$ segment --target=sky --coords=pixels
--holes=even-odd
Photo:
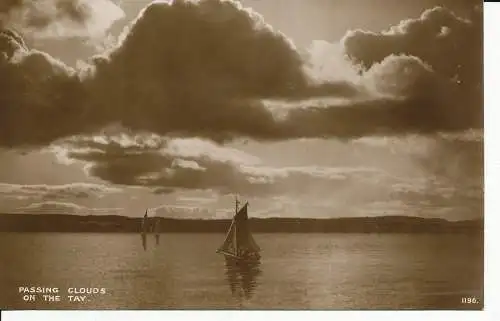
[[[483,217],[482,7],[479,1],[437,0],[256,0],[234,1],[52,0],[16,0],[0,5],[0,213],[116,214],[141,217],[147,207],[154,216],[209,219],[228,218],[234,213],[234,195],[249,203],[251,217],[309,217],[313,218],[406,215],[459,220]]]

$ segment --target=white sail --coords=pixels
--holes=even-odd
[[[233,220],[227,234],[225,239],[222,245],[219,249],[218,251],[222,252],[226,252],[231,254],[235,254],[236,253],[235,232],[234,224],[234,220]]]

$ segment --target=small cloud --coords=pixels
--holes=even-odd
[[[0,183],[0,194],[5,197],[12,197],[16,198],[21,197],[28,199],[57,200],[61,200],[66,199],[70,200],[79,199],[85,199],[93,197],[100,198],[106,195],[123,191],[121,189],[97,184],[83,183],[76,183],[60,185],[26,185],[16,184]]]
[[[60,202],[52,201],[33,203],[27,206],[23,207],[17,209],[17,212],[32,214],[72,214],[81,215],[88,214],[87,208],[71,203]]]
[[[176,192],[176,188],[170,187],[157,187],[159,188],[154,188],[153,191],[154,194],[171,194],[175,192]]]
[[[0,7],[0,27],[16,29],[36,38],[59,38],[82,37],[99,37],[103,36],[113,23],[125,16],[123,10],[112,1],[108,0],[17,0],[8,2]]]
[[[27,206],[16,208],[15,213],[38,214],[59,214],[82,215],[116,215],[123,214],[123,208],[91,208],[79,205],[69,202],[47,201],[43,202],[39,202],[33,203]]]

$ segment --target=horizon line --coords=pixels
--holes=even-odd
[[[360,219],[395,218],[403,218],[442,221],[452,223],[456,222],[479,221],[484,221],[484,217],[469,219],[450,220],[445,218],[416,216],[412,215],[378,215],[376,216],[359,216],[321,217],[300,217],[280,216],[258,217],[249,217],[248,220],[256,219],[260,220],[275,219],[286,219],[309,220],[327,220],[350,219]],[[105,216],[121,217],[131,219],[142,219],[142,216],[132,216],[117,214],[80,214],[58,213],[28,213],[0,213],[0,215],[53,215],[70,216],[83,217],[107,217]],[[190,221],[217,221],[232,220],[232,217],[226,218],[193,218],[187,217],[183,218],[158,216],[148,216],[151,218],[158,218],[183,221],[189,220]]]

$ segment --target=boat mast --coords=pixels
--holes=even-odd
[[[235,252],[236,255],[239,255],[239,250],[237,240],[237,224],[235,224],[234,227],[235,231],[234,234]],[[237,215],[239,208],[239,202],[237,194],[235,197],[235,216]],[[233,220],[234,222],[234,217]]]
[[[142,224],[142,232],[145,233],[147,232],[147,224],[148,214],[148,210],[147,208],[143,217]]]
[[[239,208],[240,200],[239,202],[238,197],[236,194],[235,199],[235,214],[237,214],[239,209],[238,206]]]

